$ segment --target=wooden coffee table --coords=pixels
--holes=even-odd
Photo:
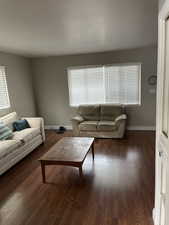
[[[60,140],[53,146],[51,148],[47,153],[42,156],[39,160],[41,163],[42,174],[43,182],[44,184],[46,181],[45,170],[45,166],[48,165],[61,165],[77,167],[79,168],[79,174],[81,178],[83,174],[82,171],[82,166],[85,159],[87,155],[91,148],[92,152],[93,159],[94,161],[94,138],[80,137],[65,137]]]

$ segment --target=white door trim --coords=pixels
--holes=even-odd
[[[153,214],[154,224],[156,225],[160,225],[160,218],[161,210],[160,212],[161,204],[160,194],[161,192],[161,174],[160,172],[164,157],[160,158],[159,155],[159,151],[161,151],[161,149],[165,151],[168,144],[168,138],[164,138],[164,133],[162,132],[163,104],[163,86],[164,82],[163,81],[164,75],[165,69],[164,71],[165,66],[164,61],[165,63],[165,42],[166,36],[165,38],[166,32],[165,33],[166,25],[166,19],[168,18],[169,14],[169,0],[165,0],[165,1],[159,13],[158,20],[158,64],[157,85],[157,95],[156,116],[156,165],[156,169],[155,174],[156,172],[155,193],[155,207],[153,210]]]

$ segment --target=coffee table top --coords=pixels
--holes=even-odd
[[[49,151],[42,156],[39,160],[42,161],[64,162],[83,162],[86,156],[89,151],[91,146],[94,141],[94,138],[80,137],[64,137],[51,147]]]

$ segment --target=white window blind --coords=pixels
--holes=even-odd
[[[104,92],[103,87],[104,89],[103,74],[103,68],[101,67],[95,67],[93,68],[71,69],[69,72],[69,76],[70,104],[73,105],[85,104],[102,103],[104,100]]]
[[[10,108],[8,107],[10,107],[10,103],[8,94],[8,90],[7,85],[5,71],[5,67],[1,66],[0,67],[0,109]]]
[[[106,66],[105,68],[106,94],[106,101],[104,101],[108,103],[127,104],[140,104],[140,81],[141,83],[140,74],[140,66],[138,65],[123,65],[119,66]]]
[[[140,100],[141,68],[141,64],[132,64],[126,65],[120,64],[122,65],[116,65],[98,66],[87,68],[72,68],[68,70],[69,90],[69,98],[71,106],[77,106],[81,104],[95,104],[102,103],[125,104],[140,104]]]

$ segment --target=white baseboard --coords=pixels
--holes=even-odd
[[[134,130],[132,131],[138,131],[136,130],[141,131],[155,131],[156,129],[156,127],[154,126],[131,126],[127,127],[127,130],[132,130],[130,131]]]
[[[154,131],[157,129],[153,126],[130,126],[126,128],[128,129],[126,130],[137,131]],[[45,128],[47,130],[57,130],[60,126],[64,126],[67,130],[72,130],[72,126],[70,125],[46,125]]]
[[[66,128],[68,130],[72,130],[72,126],[70,125],[45,125],[45,129],[48,130],[55,130],[59,129],[60,126],[62,126]]]

